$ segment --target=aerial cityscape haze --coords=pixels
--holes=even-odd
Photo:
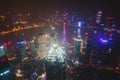
[[[8,0],[1,0],[0,3],[0,80],[120,80],[120,14],[120,6],[118,1],[114,0],[104,1],[106,0],[91,0],[93,1],[87,0]]]

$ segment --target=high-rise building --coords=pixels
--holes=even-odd
[[[96,20],[96,24],[99,24],[101,20],[102,15],[102,11],[98,11],[97,13]]]
[[[73,38],[74,42],[74,55],[75,53],[74,57],[77,58],[79,57],[80,53],[80,51],[82,39],[80,29],[81,31],[80,26],[81,28],[81,22],[78,22],[77,31],[76,32],[76,36]]]
[[[5,48],[4,46],[0,46],[0,80],[15,80],[15,74],[13,73],[13,69],[12,69],[10,64],[7,58]]]
[[[66,80],[65,67],[65,54],[63,50],[57,45],[56,40],[55,41],[50,49],[48,53],[48,56],[46,58],[46,79],[49,80]]]

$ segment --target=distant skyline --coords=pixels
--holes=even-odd
[[[66,8],[69,10],[84,14],[85,13],[89,12],[89,11],[102,10],[104,11],[102,12],[106,15],[108,15],[116,17],[120,17],[120,6],[116,0],[91,0],[92,1],[88,0],[1,0],[0,3],[0,13],[5,13],[5,12],[13,10],[13,11],[15,10],[24,9],[28,9],[32,10],[36,12],[38,11],[42,11],[44,14],[44,11],[48,10],[51,11],[49,10],[54,10]]]

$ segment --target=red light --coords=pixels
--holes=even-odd
[[[8,59],[4,57],[4,58],[1,59],[0,62],[4,62]]]
[[[6,44],[11,45],[11,41],[7,41],[9,42]]]

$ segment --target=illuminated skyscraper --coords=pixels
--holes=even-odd
[[[48,53],[47,57],[46,58],[47,61],[52,62],[59,62],[63,63],[64,61],[65,55],[64,57],[65,52],[60,48],[56,42],[54,42]]]
[[[77,58],[79,57],[80,53],[80,51],[82,39],[80,31],[81,29],[80,30],[81,26],[81,22],[78,22],[77,30],[76,35],[73,39],[74,41],[74,55],[75,53],[74,57]]]
[[[65,65],[64,61],[65,59],[65,55],[63,54],[65,54],[63,50],[57,45],[56,40],[55,40],[48,53],[48,56],[46,58],[46,76],[47,80],[66,80],[65,77],[66,79],[65,74],[66,76],[65,71]]]
[[[98,11],[97,14],[96,20],[96,24],[99,24],[101,20],[102,12],[103,11]]]
[[[9,62],[7,58],[6,53],[5,46],[0,46],[0,80],[15,80],[15,75],[12,68],[11,69],[11,65],[13,67]]]

